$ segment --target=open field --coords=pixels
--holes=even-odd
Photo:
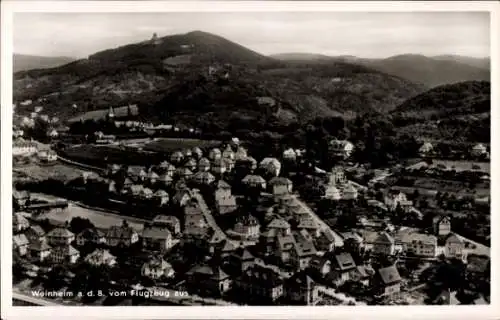
[[[74,167],[58,163],[53,165],[39,165],[35,164],[24,166],[18,168],[14,168],[13,173],[13,181],[27,179],[32,180],[36,180],[41,181],[51,179],[61,181],[69,181],[77,178],[81,176],[84,171]]]
[[[221,143],[220,141],[212,140],[189,139],[183,138],[158,138],[151,142],[145,144],[143,147],[144,150],[158,152],[171,152],[182,149],[187,148],[195,148],[193,147],[207,148],[220,145]]]
[[[79,145],[64,150],[62,156],[71,160],[101,167],[110,163],[127,164],[142,164],[155,161],[155,154],[143,152],[127,149],[123,149],[115,145]]]

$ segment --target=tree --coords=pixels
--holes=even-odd
[[[74,217],[70,222],[69,227],[71,231],[75,234],[78,234],[84,230],[90,228],[95,228],[95,226],[88,218]]]

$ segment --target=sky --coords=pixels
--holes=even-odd
[[[490,57],[490,21],[488,12],[412,12],[266,12],[206,13],[187,12],[183,13],[15,13],[13,35],[14,53],[48,56],[66,56],[82,58],[99,51],[149,39],[153,33],[163,36],[199,30],[216,34],[263,54],[292,53],[315,53],[329,55],[350,55],[367,58],[380,58],[407,53],[428,55],[454,54],[477,57]]]

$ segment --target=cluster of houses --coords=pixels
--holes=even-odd
[[[49,260],[53,263],[75,263],[79,258],[78,248],[91,243],[96,245],[96,250],[81,259],[92,265],[114,265],[118,262],[106,247],[128,247],[140,242],[143,249],[152,253],[151,260],[144,263],[141,274],[154,280],[181,276],[189,290],[198,294],[219,297],[236,296],[244,299],[243,303],[292,303],[314,305],[319,304],[325,295],[339,300],[336,290],[349,280],[373,289],[377,296],[390,296],[400,292],[404,282],[396,264],[375,269],[368,261],[356,263],[345,243],[356,243],[356,248],[378,255],[399,257],[410,256],[429,261],[437,260],[440,255],[468,262],[479,257],[489,257],[489,248],[452,233],[450,216],[435,217],[431,233],[408,227],[368,226],[341,233],[334,231],[319,218],[294,194],[292,181],[281,174],[283,165],[302,156],[302,150],[287,149],[283,153],[281,161],[270,156],[257,163],[236,140],[222,148],[212,148],[205,154],[199,147],[173,152],[168,160],[151,167],[109,165],[105,178],[86,173],[82,180],[101,179],[106,183],[111,194],[156,201],[158,206],[168,212],[172,203],[179,210],[175,213],[157,215],[139,231],[126,223],[105,230],[87,229],[76,235],[64,227],[58,227],[45,234],[38,226],[32,226],[20,212],[16,213],[14,221],[14,245],[19,254],[28,256],[37,261]],[[324,197],[331,200],[356,200],[363,188],[347,179],[341,166],[328,173]],[[180,241],[193,242],[197,247],[206,249],[209,257],[186,270],[174,270],[168,260],[168,252]],[[415,209],[404,193],[389,191],[382,202],[371,200],[386,210],[409,212]],[[242,194],[256,196],[254,208],[241,208]],[[199,191],[204,187],[210,187],[210,199]],[[353,151],[348,147],[343,149],[343,158]],[[244,174],[233,176],[234,170]],[[334,147],[341,149],[340,142]]]
[[[488,147],[486,146],[482,143],[477,143],[470,148],[469,152],[470,156],[474,157],[475,158],[489,158],[490,154],[489,150],[488,152]],[[419,155],[424,158],[435,156],[436,156],[437,152],[437,151],[434,145],[430,142],[424,142],[420,147],[418,151]]]
[[[49,147],[38,143],[32,140],[26,140],[21,137],[13,140],[12,150],[12,154],[14,158],[19,158],[36,157],[40,162],[45,163],[51,163],[55,162],[58,158],[57,153]]]

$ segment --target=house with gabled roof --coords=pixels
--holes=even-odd
[[[157,202],[160,206],[164,206],[167,205],[169,201],[169,197],[168,193],[164,190],[160,189],[158,189],[152,196]]]
[[[21,212],[17,212],[13,214],[12,218],[13,232],[14,234],[27,230],[30,226],[30,225],[29,221],[25,218]]]
[[[201,172],[209,171],[210,169],[210,161],[206,158],[201,158],[198,163],[198,171]]]
[[[304,214],[299,217],[298,222],[297,228],[300,230],[305,230],[315,237],[316,238],[320,236],[321,235],[321,231],[320,227],[312,217],[308,214]]]
[[[346,200],[354,200],[358,198],[358,192],[356,188],[350,183],[348,183],[342,190],[342,198]]]
[[[329,153],[334,157],[340,157],[344,159],[346,159],[350,157],[354,149],[354,145],[350,142],[346,140],[340,140],[334,139],[330,141],[329,146]]]
[[[281,171],[281,164],[276,158],[268,157],[262,160],[259,165],[259,169],[260,167],[266,174],[271,175],[275,177],[278,177]]]
[[[175,176],[176,176],[180,179],[185,178],[183,179],[188,179],[193,175],[192,171],[185,167],[178,167],[175,172]]]
[[[80,256],[80,252],[72,246],[70,245],[61,245],[63,246],[58,246],[53,248],[49,257],[52,262],[52,263],[59,264],[68,263],[72,264],[76,263],[76,262]]]
[[[434,149],[433,144],[429,142],[426,142],[422,144],[422,145],[419,149],[419,154],[421,157],[425,157],[429,156],[433,153]]]
[[[290,235],[291,233],[291,227],[289,223],[282,218],[277,217],[272,220],[271,221],[267,226],[266,228],[269,229],[276,229],[277,233],[279,234],[286,235]]]
[[[222,180],[218,180],[215,186],[216,190],[215,192],[215,196],[216,200],[219,199],[221,199],[231,197],[231,187],[226,181]]]
[[[225,294],[231,288],[232,280],[221,268],[214,265],[206,264],[202,265],[198,265],[194,267],[186,273],[187,279],[186,284],[190,290],[202,296],[219,297]]]
[[[291,264],[298,270],[303,270],[307,268],[311,259],[317,252],[312,239],[309,238],[302,233],[298,232],[294,232],[293,236],[295,244],[290,256]]]
[[[147,175],[147,178],[150,184],[154,184],[158,181],[159,177],[159,175],[155,172],[151,170]]]
[[[222,158],[234,160],[235,155],[234,152],[229,144],[228,144],[222,153]]]
[[[462,238],[457,235],[453,233],[450,233],[448,237],[446,238],[444,254],[447,258],[455,258],[463,260],[464,256],[465,243]]]
[[[270,180],[268,184],[272,189],[273,195],[278,196],[288,194],[292,192],[292,185],[293,185],[290,179],[283,177],[275,177]]]
[[[114,266],[116,263],[116,257],[109,252],[109,250],[103,249],[96,249],[91,253],[87,255],[84,259],[85,262],[91,265],[96,266],[106,265],[109,266]]]
[[[437,237],[433,235],[424,234],[416,232],[414,233],[410,233],[407,237],[406,248],[407,252],[410,252],[417,256],[427,257],[431,258],[437,256]]]
[[[243,271],[243,273],[235,279],[234,285],[237,291],[240,293],[249,300],[245,302],[260,303],[273,303],[283,296],[284,292],[283,285],[284,281],[280,274],[276,273],[274,270],[259,265],[255,265]]]
[[[393,265],[388,267],[382,268],[378,270],[374,278],[375,287],[378,294],[386,296],[387,295],[392,295],[400,292],[401,288],[401,277],[395,265]]]
[[[308,275],[306,271],[301,271],[296,273],[290,278],[285,281],[284,288],[285,296],[290,303],[294,305],[315,305],[319,300],[318,290],[315,290],[316,284],[312,278]]]
[[[223,158],[222,157],[222,153],[220,149],[218,148],[214,148],[210,150],[208,157],[211,161],[212,161]]]
[[[126,220],[123,220],[122,226],[113,226],[108,229],[105,236],[106,238],[106,243],[110,246],[125,246],[127,247],[139,241],[139,236],[137,232],[130,226]]]
[[[57,227],[59,228],[54,228],[54,229],[47,233],[46,237],[48,241],[49,244],[54,246],[61,245],[68,245],[75,240],[75,236],[72,232],[65,228]]]
[[[89,243],[99,244],[104,243],[106,242],[106,238],[104,232],[100,231],[99,229],[93,228],[87,228],[79,233],[76,237],[76,244],[79,246],[83,246]]]
[[[459,305],[461,304],[459,300],[458,300],[456,296],[457,292],[456,291],[452,291],[448,289],[449,290],[444,290],[434,299],[433,304],[442,305]]]
[[[447,216],[438,215],[433,218],[433,226],[435,235],[440,236],[446,236],[451,233],[451,217],[446,215]]]
[[[198,159],[199,159],[203,156],[203,152],[200,147],[195,147],[192,150],[193,157],[194,156]]]
[[[24,233],[28,239],[30,243],[33,242],[39,242],[45,240],[45,238],[46,232],[38,225],[31,225]]]
[[[34,258],[38,261],[43,261],[48,258],[51,252],[52,248],[47,242],[48,241],[42,240],[44,241],[40,241],[30,242],[28,249],[30,257]]]
[[[237,150],[235,153],[234,160],[237,161],[243,161],[247,159],[248,155],[247,150],[243,147],[238,145]]]
[[[174,195],[173,200],[174,204],[175,204],[180,207],[182,207],[186,206],[191,199],[191,193],[189,189],[181,189]]]
[[[159,176],[158,180],[163,186],[169,186],[173,183],[173,179],[172,175],[166,174],[168,173],[165,173]]]
[[[284,150],[282,156],[284,160],[293,161],[295,161],[297,157],[297,155],[294,149],[293,148],[289,148]]]
[[[386,232],[380,232],[373,243],[373,252],[378,254],[393,255],[395,251],[395,242],[392,236],[391,236]]]
[[[177,217],[169,215],[158,215],[153,218],[152,223],[153,225],[162,226],[166,226],[174,236],[180,234],[181,230],[180,221]]]
[[[266,182],[264,178],[259,175],[248,175],[243,178],[242,183],[247,186],[253,188],[265,189],[266,187]]]
[[[256,258],[255,257],[246,247],[239,247],[231,253],[229,254],[228,259],[227,261],[232,265],[233,269],[242,271],[242,272],[253,266],[255,263]]]
[[[257,239],[260,234],[260,225],[258,221],[254,216],[250,215],[244,215],[239,218],[232,229],[227,232],[228,234],[232,234],[233,236],[245,239]]]
[[[195,182],[199,184],[208,185],[212,184],[215,180],[215,176],[209,172],[207,171],[199,171],[195,173],[192,178]]]
[[[234,196],[228,196],[230,197],[216,199],[216,205],[217,211],[219,215],[224,215],[229,214],[235,212],[237,208],[237,204],[236,199]]]
[[[27,255],[28,251],[29,242],[25,234],[17,234],[13,236],[13,250],[17,250],[17,251],[20,256],[24,256]]]
[[[163,277],[171,278],[176,274],[171,264],[166,261],[160,257],[153,257],[148,261],[144,263],[141,269],[141,275],[145,277],[149,278],[153,280],[157,280]]]
[[[166,226],[151,225],[145,226],[142,232],[142,237],[141,235],[143,247],[149,250],[160,251],[165,252],[171,249],[173,245],[173,237],[169,229]]]
[[[184,158],[184,154],[180,151],[177,151],[173,152],[170,158],[170,161],[175,164],[177,164],[181,163]]]
[[[198,165],[197,161],[193,158],[189,158],[184,164],[184,167],[188,168],[189,170],[194,171],[196,170]]]
[[[334,254],[329,256],[331,263],[329,272],[327,272],[325,277],[327,281],[338,287],[347,281],[351,279],[351,276],[356,269],[356,265],[350,253],[342,252],[344,253]]]

